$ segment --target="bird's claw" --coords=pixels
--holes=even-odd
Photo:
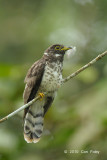
[[[45,97],[44,93],[39,93],[40,99],[42,102],[44,95]]]

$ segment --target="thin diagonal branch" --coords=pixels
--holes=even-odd
[[[76,76],[81,72],[87,68],[95,63],[99,60],[106,55],[107,55],[107,51],[103,52],[102,54],[100,54],[94,59],[79,69],[75,72],[73,73],[69,76],[64,79],[63,78],[62,84],[63,84],[71,79]],[[9,118],[13,116],[19,112],[23,110],[28,107],[42,97],[40,95],[38,96],[26,104],[22,106],[18,109],[8,115],[0,120],[0,123],[3,122]],[[45,95],[47,94],[46,92]]]
[[[62,82],[63,83],[67,82],[67,81],[76,76],[81,72],[95,63],[99,60],[106,55],[107,55],[107,51],[103,52],[102,54],[100,54],[94,59],[79,69],[75,72],[73,73],[69,76],[65,78]]]
[[[11,117],[15,115],[19,112],[23,110],[31,105],[39,99],[40,99],[40,98],[39,94],[38,96],[26,104],[22,106],[13,112],[4,117],[5,118],[0,119],[0,123],[4,121],[5,121]]]

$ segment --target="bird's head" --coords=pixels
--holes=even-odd
[[[72,49],[72,47],[67,47],[63,45],[57,44],[50,46],[46,51],[45,49],[44,55],[48,56],[57,57],[63,57],[66,52],[67,51]]]

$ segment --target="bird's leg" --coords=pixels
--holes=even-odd
[[[45,96],[44,93],[40,92],[39,94],[41,102],[42,101],[44,96]]]

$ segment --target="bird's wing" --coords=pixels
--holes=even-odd
[[[35,96],[38,90],[41,83],[45,67],[45,63],[46,63],[44,59],[40,59],[40,60],[34,63],[28,71],[28,72],[25,78],[25,82],[26,84],[23,96],[24,100],[24,102],[25,104],[32,100]],[[29,108],[26,108],[25,111],[24,118],[26,114]]]
[[[45,104],[44,107],[44,116],[45,114],[48,110],[52,103],[54,99],[54,96],[49,96],[49,98],[48,96]]]

